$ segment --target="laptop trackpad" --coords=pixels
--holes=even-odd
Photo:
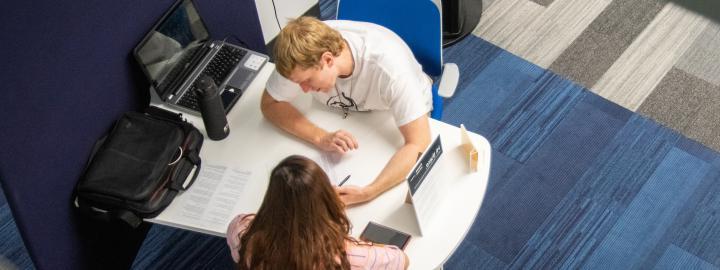
[[[246,89],[247,87],[250,83],[252,78],[254,78],[254,73],[252,73],[252,72],[242,68],[238,68],[227,82],[227,87],[232,87],[236,89]]]
[[[242,94],[241,90],[230,86],[226,86],[225,90],[221,93],[221,99],[224,107],[226,111],[236,102],[238,97]]]

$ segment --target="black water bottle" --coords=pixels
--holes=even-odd
[[[196,82],[197,91],[201,113],[205,127],[206,133],[211,140],[221,140],[227,137],[230,131],[229,128],[221,98],[218,93],[218,89],[213,79],[206,75],[201,75]]]

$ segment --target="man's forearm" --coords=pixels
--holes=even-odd
[[[391,158],[372,184],[366,187],[365,191],[371,198],[375,197],[403,181],[417,160],[418,156],[430,143],[430,137],[429,120],[426,115],[421,117],[405,125],[399,127],[400,130],[404,137],[405,143]]]
[[[366,191],[371,197],[370,199],[374,198],[391,188],[405,180],[405,178],[415,163],[419,153],[421,153],[424,149],[417,145],[411,144],[405,144],[394,154],[373,182],[366,187]]]
[[[294,107],[290,104],[286,102],[274,102],[276,103],[262,105],[262,112],[265,118],[267,119],[275,125],[287,132],[312,144],[317,145],[320,138],[327,132],[311,122]]]

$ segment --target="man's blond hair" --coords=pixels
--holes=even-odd
[[[321,55],[325,52],[330,52],[335,56],[339,56],[344,46],[344,40],[339,32],[315,18],[311,17],[303,16],[289,22],[282,30],[279,34],[274,47],[274,55],[276,62],[276,70],[283,76],[288,78],[294,69],[298,67],[305,69],[318,66],[320,63]]]

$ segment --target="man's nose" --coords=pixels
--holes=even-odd
[[[312,90],[312,87],[308,86],[310,85],[304,84],[300,84],[302,91],[306,93]]]

